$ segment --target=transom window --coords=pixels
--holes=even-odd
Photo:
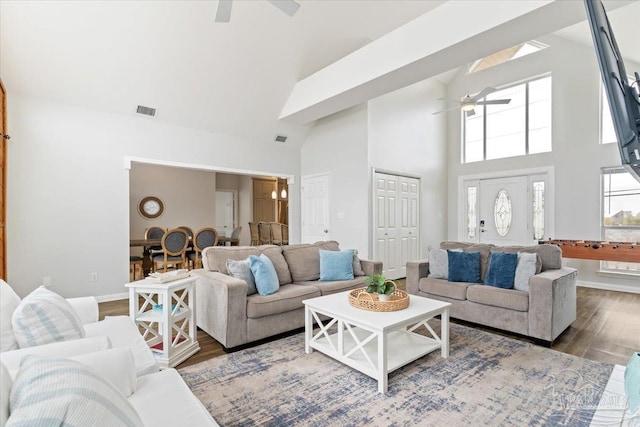
[[[475,110],[476,114],[463,119],[463,155],[462,162],[466,163],[552,151],[551,107],[552,103],[551,76],[546,76],[509,87],[492,93],[482,100],[511,99],[510,104],[494,105],[477,105]]]
[[[611,168],[602,170],[603,187],[603,202],[602,235],[604,241],[615,242],[640,242],[640,183],[628,172],[623,168]],[[602,269],[608,271],[633,273],[640,274],[640,263],[609,261],[604,261],[600,263]]]

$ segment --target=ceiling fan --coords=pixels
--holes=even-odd
[[[218,5],[215,18],[215,22],[226,23],[230,22],[231,11],[233,0],[218,0]],[[266,0],[287,15],[291,17],[295,14],[300,6],[300,4],[293,0]]]
[[[470,96],[469,86],[469,82],[471,71],[471,65],[468,65],[466,74],[467,78],[467,94],[460,100],[456,100],[448,98],[438,98],[438,99],[456,103],[458,105],[454,107],[444,109],[433,113],[434,115],[459,108],[466,113],[467,118],[468,117],[475,115],[475,107],[478,105],[493,105],[506,104],[510,103],[511,99],[500,99],[479,101],[488,95],[498,90],[497,89],[490,87],[484,89],[474,96]]]

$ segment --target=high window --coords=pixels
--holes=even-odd
[[[552,151],[551,139],[552,135],[551,118],[552,93],[551,88],[552,80],[550,75],[508,87],[490,94],[482,100],[511,99],[510,104],[494,105],[478,105],[475,110],[476,114],[471,116],[464,116],[462,162],[466,163]]]
[[[603,206],[602,229],[602,236],[604,241],[615,242],[640,242],[640,183],[623,168],[607,168],[602,171]],[[640,274],[640,263],[609,261],[603,261],[600,266],[604,270]]]

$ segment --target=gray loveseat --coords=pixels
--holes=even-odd
[[[429,260],[423,260],[407,263],[407,291],[411,294],[423,296],[452,303],[450,313],[451,317],[532,337],[550,344],[576,319],[576,283],[577,271],[572,268],[562,267],[562,254],[560,248],[554,245],[516,246],[500,247],[492,245],[457,242],[441,242],[441,249],[461,249],[468,252],[480,251],[480,271],[483,282],[487,271],[491,251],[506,252],[532,252],[538,254],[538,266],[537,273],[529,278],[529,292],[513,289],[504,289],[477,283],[450,282],[445,279],[429,278]]]
[[[354,260],[354,274],[360,265],[364,275],[356,276],[353,280],[341,281],[319,281],[320,273],[320,260],[319,249],[330,250],[339,250],[338,242],[333,241],[281,246],[272,245],[236,247],[219,246],[206,248],[203,252],[203,268],[192,272],[199,277],[196,282],[196,320],[198,326],[228,349],[303,327],[304,323],[304,309],[303,300],[320,296],[363,287],[365,278],[375,273],[382,274],[382,263],[364,260]],[[281,286],[276,293],[264,296],[257,294],[247,295],[248,286],[246,282],[228,275],[227,260],[243,260],[252,255],[259,255],[263,253],[273,262]]]

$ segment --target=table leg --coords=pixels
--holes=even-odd
[[[145,277],[148,276],[151,271],[152,263],[150,256],[151,251],[150,247],[145,246],[144,248],[143,246],[143,273]]]
[[[441,356],[444,358],[448,358],[449,354],[449,309],[450,308],[446,307],[441,315]]]
[[[387,392],[388,388],[387,356],[387,339],[385,332],[380,332],[377,337],[378,345],[378,359],[377,363],[378,367],[378,392],[383,394]]]
[[[312,315],[311,311],[309,307],[305,305],[305,353],[310,354],[313,350],[310,345],[312,337],[313,331],[313,322]]]

